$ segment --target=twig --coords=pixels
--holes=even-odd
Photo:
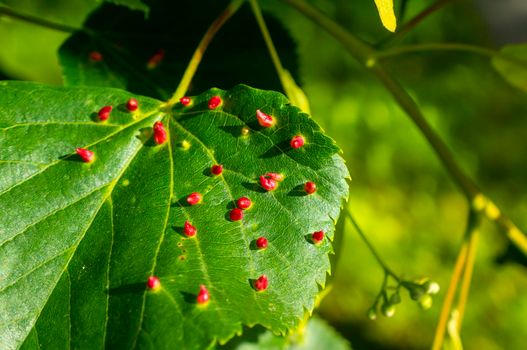
[[[13,9],[4,6],[0,6],[0,17],[5,16],[18,19],[32,24],[44,27],[50,29],[68,33],[72,33],[81,30],[81,29],[62,24],[56,23],[43,19],[33,16],[21,13]]]

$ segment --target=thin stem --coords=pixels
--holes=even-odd
[[[8,7],[0,6],[0,17],[5,16],[18,19],[35,25],[41,26],[46,28],[63,32],[68,33],[72,33],[81,30],[81,29],[73,27],[66,25],[56,23],[43,19],[33,16],[21,13]]]
[[[260,30],[276,70],[285,92],[286,88],[286,83],[283,76],[283,70],[284,70],[277,52],[265,22],[259,5],[257,0],[250,0],[251,9],[255,17]]]
[[[459,333],[461,330],[464,315],[468,298],[475,261],[476,253],[479,240],[479,230],[474,229],[470,236],[468,244],[468,249],[464,272],[461,287],[460,289],[458,303],[456,308],[458,311],[458,320],[457,327]]]
[[[443,342],[446,329],[450,313],[456,292],[466,259],[468,249],[468,245],[465,240],[457,257],[453,272],[445,298],[443,302],[441,311],[432,346],[432,350],[440,350]]]
[[[434,150],[452,178],[465,195],[471,204],[476,198],[483,196],[474,182],[466,176],[454,159],[449,149],[439,136],[432,129],[424,117],[416,103],[398,82],[392,78],[376,58],[379,54],[331,19],[312,6],[301,0],[282,0],[289,4],[324,29],[342,44],[345,49],[376,76],[420,130]],[[500,214],[497,218],[493,217],[486,212],[487,217],[495,221],[505,232],[508,238],[527,255],[527,238],[504,214]],[[484,49],[480,52],[488,52]]]
[[[413,29],[425,19],[430,15],[447,5],[451,3],[456,0],[439,0],[434,3],[428,7],[423,10],[410,20],[403,25],[393,34],[380,41],[376,46],[377,47],[389,45],[391,43],[400,39]]]
[[[397,282],[401,282],[401,278],[396,274],[391,269],[384,261],[378,253],[372,244],[368,239],[347,207],[345,207],[344,211],[347,217],[349,218],[355,229],[374,257],[385,272],[385,279],[384,286],[386,282],[386,276],[389,275],[393,277]]]
[[[225,10],[214,20],[205,33],[197,47],[186,69],[176,90],[171,98],[167,102],[167,106],[169,107],[177,103],[179,99],[185,95],[195,74],[205,52],[210,43],[220,29],[239,8],[244,1],[245,0],[232,0]]]

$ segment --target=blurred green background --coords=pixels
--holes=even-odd
[[[317,311],[353,344],[354,349],[422,349],[430,346],[441,305],[463,234],[467,213],[467,204],[420,133],[374,77],[360,68],[341,46],[325,32],[279,1],[262,1],[263,7],[277,16],[290,31],[298,46],[300,81],[310,101],[312,115],[340,145],[352,175],[349,207],[383,257],[395,271],[408,279],[429,276],[443,287],[430,310],[423,311],[405,295],[393,318],[369,321],[367,312],[380,288],[383,272],[349,223],[345,224],[343,244],[337,265],[333,271],[332,289]],[[389,69],[417,101],[429,121],[450,147],[463,168],[520,228],[527,229],[527,95],[506,83],[493,69],[488,58],[467,53],[427,52],[396,57],[387,61]],[[484,221],[462,336],[465,349],[524,349],[527,332],[527,271],[524,257],[515,252],[492,223]],[[58,47],[69,35],[5,17],[0,17],[0,77],[61,84],[61,74],[56,54]],[[458,0],[430,16],[411,33],[392,45],[438,42],[461,42],[495,48],[509,38],[502,28],[507,22],[492,21],[494,35],[488,24],[493,15],[488,9],[471,1]],[[312,2],[351,31],[370,43],[375,43],[390,35],[381,26],[372,0],[319,0]],[[100,4],[95,0],[53,1],[5,0],[1,2],[23,12],[79,28],[87,14]],[[398,20],[404,22],[433,2],[408,0]],[[510,40],[527,40],[514,30]],[[397,9],[404,2],[396,1]]]

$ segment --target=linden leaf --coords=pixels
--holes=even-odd
[[[348,191],[347,170],[335,144],[309,116],[290,104],[283,95],[240,85],[228,91],[213,89],[193,98],[187,106],[178,104],[172,108],[160,101],[112,88],[79,87],[59,88],[24,82],[0,82],[0,325],[0,349],[69,348],[151,348],[204,349],[219,341],[224,343],[247,326],[260,325],[282,335],[300,325],[306,312],[313,310],[320,287],[325,285],[335,221]],[[266,191],[259,185],[259,177],[271,171],[284,177],[274,191]],[[243,220],[232,221],[230,214],[240,197],[248,197],[253,205],[243,211]],[[255,117],[257,109],[275,118],[273,127],[262,128]],[[74,153],[78,147],[94,151],[95,159],[87,164]],[[152,125],[162,121],[167,141],[158,145],[153,138],[163,141]],[[114,106],[107,121],[100,122],[97,111],[107,105]],[[264,274],[268,279],[267,289],[258,292],[254,281]],[[201,285],[208,291],[209,301],[203,305],[197,301]],[[300,134],[306,142],[301,148],[292,148],[289,141]],[[146,282],[154,275],[161,281],[159,289],[147,289]],[[303,189],[307,180],[316,183],[316,192],[308,195]],[[138,100],[137,112],[127,111],[127,101],[132,97]],[[324,239],[316,245],[311,237],[314,231],[324,231]],[[202,196],[193,206],[186,199],[194,191]],[[256,242],[259,237],[267,238],[267,249],[258,249]],[[186,222],[197,229],[193,237],[186,236]],[[213,164],[224,165],[221,175],[211,173]],[[213,96],[218,105],[209,107]]]

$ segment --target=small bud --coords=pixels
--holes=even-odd
[[[200,285],[200,289],[196,300],[198,304],[206,304],[209,300],[209,293],[207,289],[204,285]]]
[[[99,120],[104,121],[108,119],[113,108],[112,106],[104,106],[99,110],[98,115]]]
[[[218,165],[213,165],[211,168],[211,173],[214,175],[218,176],[222,174],[223,170],[223,167],[224,166],[216,164]]]
[[[291,139],[290,144],[292,148],[296,149],[301,147],[304,146],[305,141],[303,137],[299,135],[298,135],[296,136],[295,136]]]
[[[284,176],[282,174],[278,173],[268,172],[270,173],[266,173],[264,176],[272,179],[276,181],[280,182],[284,180]]]
[[[395,305],[389,304],[390,303],[386,303],[382,305],[381,310],[384,316],[389,318],[393,316],[394,315],[396,310]]]
[[[197,192],[192,192],[194,193],[189,194],[186,200],[189,205],[195,205],[201,203],[202,199],[202,198],[201,194]]]
[[[90,60],[94,62],[99,62],[103,60],[103,55],[98,51],[91,51],[89,55]]]
[[[266,114],[259,110],[256,110],[256,117],[260,126],[267,128],[273,126],[274,124],[274,120],[272,116]]]
[[[180,103],[184,106],[188,106],[190,105],[192,101],[190,97],[186,96],[183,97],[179,99]]]
[[[390,304],[395,305],[401,303],[401,298],[399,293],[397,292],[393,294],[392,294],[389,301]]]
[[[133,98],[130,98],[127,102],[127,103],[126,107],[128,111],[133,112],[137,110],[138,108],[138,103],[137,99]]]
[[[433,301],[431,295],[427,294],[425,294],[419,299],[418,303],[420,307],[424,310],[427,310],[431,308]]]
[[[258,249],[266,249],[268,246],[268,240],[264,237],[259,237],[256,242],[256,245]]]
[[[276,181],[270,178],[268,178],[264,176],[260,176],[260,183],[263,188],[267,191],[272,191],[276,189],[277,185]]]
[[[313,243],[317,244],[321,243],[324,238],[324,232],[322,231],[317,231],[313,233],[311,238],[312,238]]]
[[[440,291],[440,287],[438,283],[434,281],[428,280],[428,281],[424,283],[423,287],[424,287],[426,293],[429,294],[433,295],[438,293]]]
[[[312,194],[316,192],[317,188],[316,189],[316,184],[313,182],[309,181],[304,184],[304,189],[307,194]]]
[[[222,101],[222,100],[220,96],[213,96],[213,97],[209,99],[208,104],[208,108],[211,109],[211,110],[216,108],[221,105]]]
[[[239,221],[243,219],[244,214],[242,210],[238,208],[237,208],[230,210],[229,216],[231,221]]]
[[[249,128],[245,127],[244,126],[241,130],[240,134],[242,135],[240,136],[247,136],[250,132]]]
[[[377,315],[376,308],[374,307],[372,307],[368,310],[368,314],[367,315],[370,320],[372,320],[372,321],[377,319]]]
[[[245,197],[242,197],[237,200],[237,207],[243,210],[248,209],[252,204],[251,200],[249,198]]]
[[[194,237],[197,232],[197,231],[196,227],[191,224],[187,221],[186,220],[184,224],[183,233],[188,237]]]
[[[412,284],[407,284],[406,287],[410,295],[410,299],[418,301],[425,293],[425,290],[423,286]]]
[[[156,121],[153,127],[154,137],[154,139],[155,143],[159,145],[164,143],[167,139],[167,134],[164,126],[162,122],[160,121]]]
[[[147,281],[147,288],[154,291],[159,289],[161,286],[159,278],[155,276],[150,276]]]
[[[82,148],[78,148],[77,147],[76,152],[81,158],[84,162],[89,163],[93,161],[94,159],[94,152],[91,151],[87,149]]]
[[[268,286],[268,279],[266,275],[262,275],[255,281],[254,282],[254,288],[258,291],[264,291]]]

